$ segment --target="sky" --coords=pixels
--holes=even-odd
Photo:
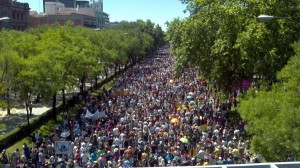
[[[139,19],[146,21],[148,19],[155,23],[160,25],[165,32],[168,27],[164,24],[168,21],[172,21],[173,19],[178,17],[182,19],[188,17],[188,13],[183,12],[186,6],[182,4],[179,0],[104,0],[103,4],[104,12],[108,13],[110,17],[110,22],[121,21],[135,21]],[[43,5],[42,0],[16,0],[19,2],[25,2],[29,3],[31,10],[37,11],[39,14],[43,9]]]

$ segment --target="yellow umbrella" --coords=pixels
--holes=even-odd
[[[235,148],[232,150],[232,155],[236,157],[239,155],[239,150]]]
[[[188,109],[184,104],[182,107],[183,110],[187,110]]]
[[[169,121],[174,124],[176,123],[177,125],[179,123],[179,119],[177,118],[173,118]]]
[[[216,153],[220,153],[220,149],[218,148],[216,148],[214,152]]]

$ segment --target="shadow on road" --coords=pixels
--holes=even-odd
[[[27,123],[27,114],[21,113],[17,113],[15,114],[7,115],[4,117],[0,117],[0,123],[4,125],[1,126],[3,126],[0,130],[0,136],[1,136],[11,131],[17,127],[23,125],[21,124]],[[33,115],[29,117],[31,119],[37,116],[35,115]]]

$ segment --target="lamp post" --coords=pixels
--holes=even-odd
[[[299,29],[300,27],[300,23],[294,20],[290,17],[273,16],[271,16],[273,15],[259,15],[257,18],[258,21],[261,22],[266,22],[276,19],[284,19],[294,23]]]
[[[27,113],[26,112],[27,116],[27,131],[28,131],[27,133],[29,136],[30,132],[30,122],[29,109],[29,105],[30,101],[31,93],[27,93],[26,107],[26,111]]]

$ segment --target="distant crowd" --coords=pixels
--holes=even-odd
[[[198,166],[248,163],[259,162],[259,158],[251,154],[248,149],[248,143],[244,139],[245,132],[244,127],[245,125],[241,119],[230,120],[231,114],[230,110],[236,99],[221,103],[219,99],[214,96],[214,87],[209,87],[205,80],[199,78],[192,68],[186,69],[184,74],[179,77],[175,76],[173,69],[174,59],[168,55],[168,49],[162,49],[159,53],[143,61],[127,71],[124,75],[116,80],[115,86],[110,90],[103,89],[102,93],[95,97],[89,96],[85,97],[85,106],[78,109],[78,116],[71,118],[65,115],[61,124],[57,126],[56,131],[50,137],[43,137],[36,131],[33,146],[24,145],[22,154],[18,148],[11,156],[4,151],[1,155],[1,163],[7,167],[48,167],[93,168],[146,167]],[[70,142],[70,147],[63,145],[61,151],[70,150],[70,154],[57,154],[56,140]]]

